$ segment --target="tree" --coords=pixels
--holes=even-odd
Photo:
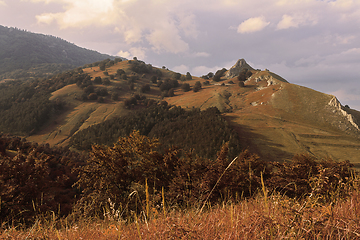
[[[192,80],[192,77],[190,73],[188,71],[186,74],[186,80]]]
[[[96,84],[101,84],[102,83],[102,79],[99,75],[98,77],[95,77],[94,82]]]
[[[90,153],[90,158],[87,165],[84,166],[80,174],[79,181],[75,184],[83,189],[83,196],[79,203],[84,205],[84,209],[91,207],[93,211],[87,214],[98,214],[102,211],[109,199],[117,206],[124,204],[128,201],[129,194],[133,191],[134,186],[144,185],[146,181],[155,185],[160,192],[162,187],[166,187],[172,178],[169,174],[168,168],[173,167],[175,161],[177,152],[175,150],[169,151],[163,156],[155,150],[159,145],[158,140],[149,138],[140,134],[139,131],[135,131],[127,137],[122,137],[111,147],[98,145],[94,145]],[[133,205],[126,205],[133,211],[140,211],[134,203]],[[87,205],[88,202],[93,202],[96,204]]]
[[[191,90],[190,86],[191,85],[187,83],[183,83],[181,86],[181,89],[185,92],[187,92]]]
[[[174,76],[175,80],[180,80],[181,76],[181,74],[179,73],[174,73]]]
[[[149,92],[151,89],[149,84],[145,84],[141,86],[140,91],[142,93]]]
[[[221,78],[225,73],[227,71],[224,67],[223,69],[217,71],[214,76],[213,79],[213,80],[217,82],[221,80]]]
[[[100,67],[100,71],[105,71],[106,68],[105,63],[102,63],[98,66]]]
[[[194,86],[193,89],[194,92],[198,92],[201,88],[201,84],[200,81],[197,81]]]
[[[121,75],[126,73],[125,72],[123,69],[117,69],[116,75],[119,79]]]
[[[111,94],[111,98],[113,101],[117,101],[119,98],[119,94],[115,92]]]
[[[111,80],[110,82],[109,78],[105,78],[102,80],[102,84],[105,85],[110,85],[111,84]]]
[[[246,81],[246,79],[250,77],[252,74],[253,73],[246,68],[245,68],[243,69],[242,69],[237,78],[238,78],[239,81]]]
[[[90,86],[87,86],[84,90],[85,93],[89,94],[94,92],[94,90],[95,90],[93,85],[88,85]]]
[[[97,100],[98,97],[96,93],[91,93],[88,95],[88,99],[91,100]]]
[[[156,77],[155,75],[151,77],[150,81],[155,84],[157,83],[157,75]]]

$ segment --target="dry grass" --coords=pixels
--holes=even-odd
[[[186,210],[170,210],[165,213],[160,209],[151,209],[147,218],[145,211],[142,216],[134,216],[135,220],[131,222],[125,219],[107,218],[107,220],[82,220],[69,224],[64,220],[37,221],[31,228],[23,229],[16,227],[7,228],[0,233],[0,239],[355,239],[360,237],[360,193],[354,192],[349,198],[344,200],[325,204],[321,204],[315,196],[306,199],[302,201],[298,201],[276,194],[265,197],[261,194],[254,198],[240,201],[236,204],[230,203],[208,207],[201,214],[199,209],[193,208]]]

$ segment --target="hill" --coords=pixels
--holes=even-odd
[[[51,74],[60,73],[66,70],[113,57],[94,51],[79,47],[60,38],[47,35],[33,33],[22,30],[0,26],[0,79],[15,79],[33,77],[45,77]]]
[[[185,110],[197,109],[204,110],[215,106],[221,113],[221,117],[226,119],[228,124],[238,133],[238,144],[268,160],[287,160],[300,153],[306,153],[320,158],[327,157],[337,160],[349,160],[353,163],[358,163],[358,152],[360,147],[359,130],[358,124],[360,113],[355,110],[342,106],[334,96],[315,91],[308,88],[289,83],[278,75],[267,70],[244,69],[239,72],[247,77],[245,82],[241,77],[227,78],[226,69],[221,70],[216,81],[207,75],[202,78],[182,75],[164,68],[159,69],[136,59],[128,61],[117,61],[107,60],[86,66],[54,77],[45,81],[38,81],[34,86],[35,92],[46,88],[48,99],[47,110],[47,120],[39,123],[33,132],[30,126],[22,133],[28,140],[52,145],[63,146],[76,142],[105,143],[99,135],[95,136],[95,132],[106,133],[111,126],[110,122],[131,122],[127,131],[113,129],[106,141],[115,141],[120,136],[128,135],[132,129],[140,130],[144,127],[141,122],[123,119],[133,113],[137,115],[152,106],[164,104],[171,106],[178,106]],[[190,125],[186,121],[180,124],[171,119],[172,123],[160,124],[162,127]],[[16,106],[27,103],[18,96]],[[153,129],[159,135],[165,135],[158,129]],[[149,123],[148,127],[155,127],[154,123]],[[144,131],[150,134],[151,129]],[[190,131],[189,127],[181,127]],[[168,130],[168,134],[176,134]],[[13,120],[3,121],[13,123]],[[219,142],[224,140],[214,139]]]

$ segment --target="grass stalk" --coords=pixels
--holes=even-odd
[[[149,203],[149,194],[148,187],[147,178],[145,181],[145,185],[146,201],[146,216],[149,220],[149,208],[150,210]]]
[[[263,174],[261,171],[261,182],[263,194],[264,195],[265,211],[268,215],[269,214],[268,203],[268,199],[267,192],[264,182],[263,178]]]
[[[164,217],[166,220],[166,213],[165,198],[164,191],[164,187],[162,187],[162,199],[163,211]]]
[[[142,239],[140,231],[140,228],[137,216],[136,211],[134,214],[135,222],[138,234],[140,239]]]
[[[229,164],[225,169],[221,175],[212,189],[205,200],[199,212],[201,213],[206,204],[212,193],[218,184],[225,173],[227,169],[229,169],[231,165],[235,162],[238,157],[235,157]]]

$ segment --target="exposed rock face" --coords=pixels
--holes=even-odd
[[[350,123],[352,125],[358,130],[360,130],[358,124],[352,115],[345,111],[344,108],[335,96],[330,100],[330,102],[328,104],[336,109],[336,111],[343,115]]]
[[[228,79],[238,76],[241,71],[245,68],[250,69],[248,70],[253,70],[253,68],[249,65],[248,65],[244,59],[239,59],[234,66],[233,66],[225,73],[225,77]]]

